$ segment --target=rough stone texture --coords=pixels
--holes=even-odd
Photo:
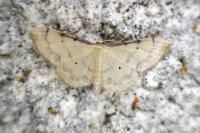
[[[156,1],[136,0],[134,2],[130,0],[106,0],[102,1],[98,0],[77,1],[71,0],[0,0],[0,133],[43,132],[68,132],[72,133],[79,132],[87,133],[98,132],[109,132],[160,133],[174,132],[179,133],[198,133],[200,129],[200,52],[200,2],[197,0],[186,1],[180,0],[171,1],[167,0]],[[64,31],[69,31],[79,37],[87,40],[93,42],[104,39],[141,39],[150,34],[160,35],[171,40],[171,47],[163,60],[154,68],[143,75],[141,85],[130,89],[126,92],[119,95],[95,92],[90,88],[77,89],[71,88],[58,79],[55,73],[47,63],[32,50],[32,42],[27,32],[27,28],[34,25],[44,25],[54,27]],[[134,111],[131,107],[133,99],[136,94],[139,99],[138,109]],[[186,68],[189,71],[184,74],[182,68]]]

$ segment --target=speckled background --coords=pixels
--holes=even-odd
[[[85,1],[81,0],[0,0],[0,133],[34,133],[39,132],[68,133],[98,133],[102,132],[107,133],[166,133],[170,132],[177,133],[200,133],[200,24],[200,0],[176,0],[172,1],[168,0],[103,0],[89,0]],[[118,95],[96,92],[90,88],[76,89],[65,84],[57,78],[55,73],[45,60],[36,54],[33,50],[32,45],[32,41],[27,31],[28,27],[43,25],[56,28],[62,31],[66,31],[81,38],[94,43],[100,40],[113,39],[136,40],[141,39],[148,35],[162,36],[172,41],[171,46],[164,59],[159,62],[155,68],[146,72],[141,78],[141,85],[132,88]],[[132,109],[133,98],[137,96],[139,100],[137,111]]]

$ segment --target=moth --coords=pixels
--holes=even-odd
[[[106,89],[110,90],[117,91],[123,90],[137,83],[138,80],[142,73],[152,67],[162,58],[169,46],[169,41],[161,38],[146,38],[141,41],[141,43],[132,43],[125,45],[110,46],[100,43],[89,45],[83,42],[74,40],[73,38],[65,36],[58,31],[54,29],[48,29],[44,27],[32,27],[30,30],[30,34],[32,38],[33,42],[33,46],[35,50],[47,60],[53,66],[60,77],[69,85],[76,88],[91,86],[96,89]]]

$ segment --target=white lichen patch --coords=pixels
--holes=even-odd
[[[147,73],[144,78],[144,83],[148,89],[153,88],[159,88],[161,84],[160,84],[161,82],[163,87],[163,85],[165,86],[171,84],[173,84],[177,82],[179,76],[176,74],[178,74],[181,67],[181,66],[180,62],[173,58],[170,58],[170,59],[163,61],[158,64],[154,70]]]
[[[32,5],[32,8],[27,8],[27,4],[20,4],[25,8],[25,12],[30,15],[26,17],[28,17],[29,22],[37,25],[42,23],[47,25],[51,24],[51,26],[63,31],[70,32],[76,35],[80,38],[88,40],[94,43],[101,40],[115,39],[116,40],[142,40],[146,35],[150,34],[154,34],[158,31],[157,27],[164,21],[165,21],[168,15],[163,7],[157,3],[151,1],[141,0],[132,1],[110,0],[103,0],[105,1],[97,0],[89,0],[85,1],[73,0],[63,0],[59,1],[51,0],[45,0],[43,1],[34,1],[34,5]],[[91,37],[87,36],[93,34],[94,38],[98,38],[98,40],[91,40]],[[41,18],[45,19],[42,22],[36,21]],[[85,34],[79,34],[83,32]]]

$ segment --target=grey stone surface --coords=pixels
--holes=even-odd
[[[166,133],[170,132],[181,133],[196,133],[200,132],[200,29],[200,1],[196,0],[187,1],[183,0],[176,0],[172,1],[166,0],[157,1],[137,0],[126,0],[122,1],[118,0],[89,0],[85,1],[81,0],[6,0],[8,1],[0,0],[0,133],[22,133],[50,132],[91,133],[95,132],[114,133]],[[32,46],[32,42],[28,34],[28,27],[42,25],[58,28],[63,31],[70,31],[71,33],[89,41],[94,42],[105,39],[141,39],[150,34],[162,36],[171,40],[171,47],[163,60],[154,68],[146,72],[141,78],[142,82],[140,86],[134,87],[118,95],[106,93],[106,91],[101,93],[95,91],[90,88],[76,89],[69,86],[60,81],[55,73],[45,60],[37,55],[33,50]],[[139,99],[138,110],[132,110],[132,101],[136,94]],[[184,76],[181,71],[184,66],[188,71]]]

